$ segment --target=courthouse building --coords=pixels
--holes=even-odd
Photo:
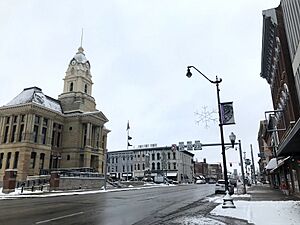
[[[95,171],[100,173],[104,173],[107,135],[110,131],[103,126],[109,121],[102,112],[96,109],[95,99],[92,95],[92,83],[91,66],[85,55],[82,46],[75,55],[70,61],[65,75],[63,92],[59,95],[58,99],[50,97],[43,93],[42,89],[35,87],[26,88],[18,95],[4,106],[0,107],[0,181],[2,181],[5,170],[10,169],[17,169],[17,181],[24,181],[30,175],[35,175],[46,174],[53,170],[60,168],[76,168],[80,167]]]

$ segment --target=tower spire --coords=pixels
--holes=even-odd
[[[81,38],[80,46],[82,49],[83,36],[83,29],[82,27]]]

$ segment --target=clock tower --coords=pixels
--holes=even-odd
[[[90,64],[86,57],[84,53],[84,49],[80,46],[77,53],[75,55],[71,60],[68,66],[64,80],[64,84],[63,93],[59,95],[58,99],[60,100],[64,113],[85,112],[90,112],[96,110],[96,105],[95,100],[92,96],[92,87],[93,83],[91,77]]]

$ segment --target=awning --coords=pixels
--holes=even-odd
[[[283,165],[284,165],[285,161],[289,159],[291,157],[289,156],[283,159],[281,158],[282,159],[278,159],[277,163],[279,164],[269,172],[273,173],[276,169],[277,169]]]
[[[267,170],[271,170],[277,167],[278,163],[277,165],[277,158],[272,158],[268,163],[266,167],[264,168]]]
[[[167,177],[177,177],[177,173],[173,172],[172,174],[172,172],[168,172],[167,175]]]
[[[296,155],[300,155],[300,119],[298,119],[298,120],[291,130],[290,131],[286,138],[283,140],[279,146],[277,155],[282,156]]]

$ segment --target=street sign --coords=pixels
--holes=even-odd
[[[178,147],[179,151],[184,151],[184,142],[179,142],[179,143]]]
[[[192,151],[193,150],[193,146],[192,141],[187,141],[187,149],[188,151]]]
[[[200,141],[195,141],[194,148],[194,150],[202,150],[202,145]]]

